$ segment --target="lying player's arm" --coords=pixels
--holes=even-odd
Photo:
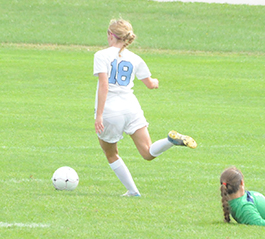
[[[242,209],[242,217],[243,221],[241,222],[240,223],[252,225],[265,226],[265,221],[261,216],[257,209],[256,208],[252,203],[248,203],[250,204],[245,204]]]

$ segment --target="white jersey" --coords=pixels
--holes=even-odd
[[[109,48],[96,52],[94,56],[94,76],[98,76],[99,73],[107,73],[109,86],[107,98],[104,109],[103,113],[103,117],[115,115],[123,114],[127,112],[136,112],[141,109],[137,99],[136,98],[133,93],[132,87],[135,86],[133,82],[136,76],[140,80],[144,79],[151,76],[151,74],[146,64],[141,57],[126,49],[121,52],[121,57],[119,56],[119,52],[120,48],[113,47],[109,47]],[[97,87],[95,107],[95,114],[97,107],[97,98],[98,87]]]

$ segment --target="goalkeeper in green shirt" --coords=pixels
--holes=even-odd
[[[221,193],[223,210],[224,214],[224,218],[225,222],[230,222],[230,214],[238,223],[245,224],[254,225],[265,226],[265,197],[261,194],[257,192],[251,191],[245,191],[243,175],[241,171],[234,167],[232,167],[225,170],[221,175],[220,179],[221,187],[220,186]]]

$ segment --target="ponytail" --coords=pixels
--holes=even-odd
[[[128,45],[132,44],[136,37],[137,36],[133,33],[133,29],[132,26],[129,22],[122,19],[117,20],[113,19],[110,22],[109,27],[109,31],[115,36],[118,41],[121,41],[125,43],[123,45],[119,52],[119,57],[120,55],[120,54]]]
[[[124,41],[124,44],[122,48],[120,49],[119,54],[119,56],[121,52],[129,45],[133,42],[136,37],[136,36],[133,32],[132,30],[130,31],[124,36],[122,40]]]
[[[228,200],[228,194],[227,185],[223,184],[222,184],[220,188],[221,192],[221,196],[222,198],[221,200],[223,209],[224,221],[228,223],[230,222],[230,212]]]
[[[228,202],[229,200],[229,195],[238,192],[238,191],[243,179],[243,175],[242,172],[235,167],[231,167],[227,169],[221,174],[220,180],[221,186],[220,188],[221,194],[222,199],[221,200],[223,209],[224,221],[229,223],[230,221],[230,207]]]

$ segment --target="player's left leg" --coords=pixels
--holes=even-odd
[[[140,196],[140,194],[129,171],[127,167],[122,159],[118,154],[118,152],[117,143],[109,143],[99,139],[100,144],[106,156],[108,161],[111,168],[122,183],[127,189],[129,191],[123,196]]]

